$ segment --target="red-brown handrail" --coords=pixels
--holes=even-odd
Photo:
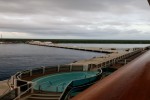
[[[150,51],[147,51],[147,52],[130,63],[119,69],[107,77],[102,80],[101,80],[95,84],[78,95],[73,98],[72,100],[150,100]]]

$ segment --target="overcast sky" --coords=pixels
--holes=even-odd
[[[2,34],[3,38],[38,38],[59,39],[135,39],[150,40],[150,8],[146,0],[0,0],[0,34]]]

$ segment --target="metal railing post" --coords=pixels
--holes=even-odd
[[[109,60],[109,65],[108,63],[109,67],[111,64],[111,60]]]
[[[20,99],[20,95],[21,91],[20,92],[20,87],[17,88],[17,93],[18,99]]]
[[[17,80],[18,79],[14,78],[14,88],[17,88]]]
[[[30,76],[32,76],[32,68],[30,71]]]
[[[45,66],[41,67],[43,68],[43,74],[45,74]]]
[[[72,70],[72,63],[70,66],[70,73]]]
[[[126,58],[124,64],[127,64],[127,61]]]
[[[41,89],[41,85],[39,85],[39,92]]]
[[[14,87],[15,80],[14,76],[11,77],[12,79],[11,83]]]
[[[58,65],[58,73],[60,70],[60,65]]]
[[[107,67],[107,60],[105,63],[105,67]]]
[[[91,66],[90,70],[94,69],[93,68],[93,64],[91,64]]]
[[[32,82],[31,84],[32,89],[31,87],[31,93],[35,92],[34,91],[33,87],[34,89],[33,84]]]
[[[114,60],[114,64],[116,64],[116,57]]]
[[[56,92],[58,92],[58,85],[56,88]]]

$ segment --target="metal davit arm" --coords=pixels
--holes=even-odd
[[[119,69],[118,70],[102,80],[99,81],[95,84],[79,94],[80,95],[78,95],[71,99],[74,100],[150,100],[150,51],[147,51],[147,52],[130,63]]]

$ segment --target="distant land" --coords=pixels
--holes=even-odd
[[[105,44],[109,44],[107,43],[112,44],[150,44],[150,40],[96,40],[92,39],[94,40],[89,39],[91,40],[87,39],[6,39],[2,38],[4,39],[0,39],[0,43],[1,42],[11,43],[9,42],[14,43],[24,43],[28,41],[33,41],[31,40],[36,41],[50,41],[54,43],[94,43]]]

